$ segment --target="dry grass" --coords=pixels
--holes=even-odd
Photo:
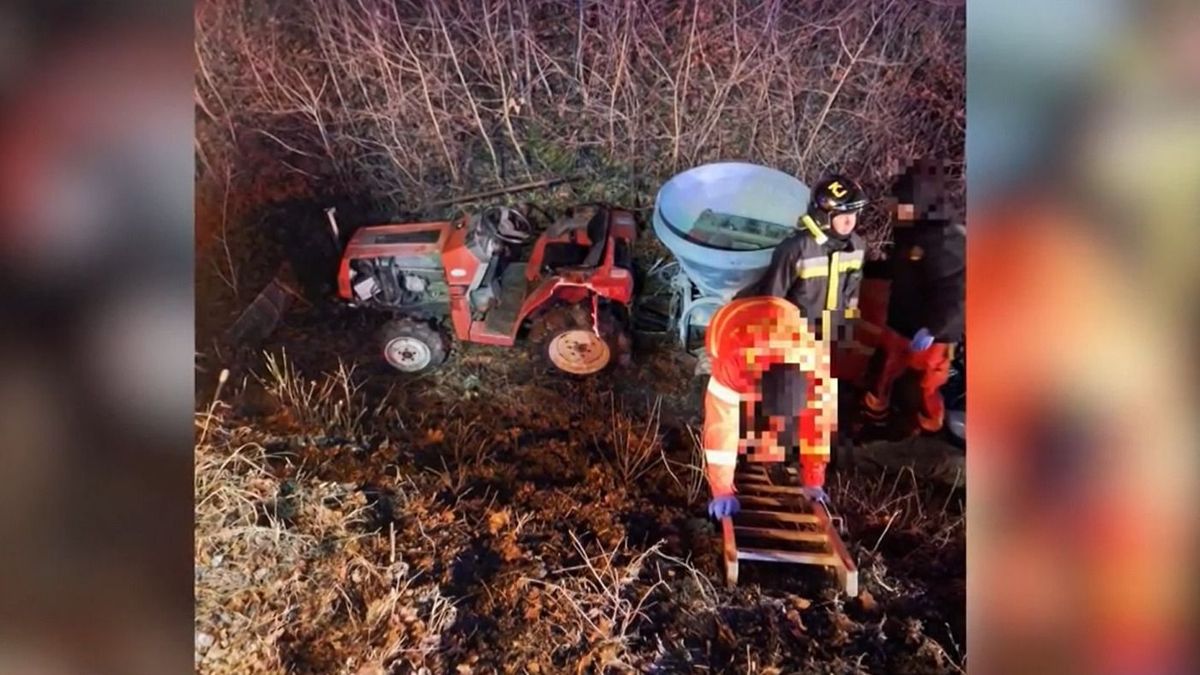
[[[203,2],[197,9],[197,93],[201,172],[222,181],[221,162],[265,158],[315,187],[368,188],[380,198],[416,203],[493,183],[586,170],[600,171],[614,182],[607,196],[628,199],[683,168],[715,160],[742,159],[778,167],[810,182],[835,167],[856,175],[877,195],[900,162],[919,155],[942,157],[961,170],[965,124],[963,86],[965,13],[961,3],[855,0],[677,2],[662,0],[575,3],[556,0],[472,0],[328,3],[311,0],[283,3],[254,0],[244,3]],[[885,226],[880,205],[868,212],[868,228],[877,231]]]
[[[935,500],[928,485],[921,485],[911,467],[899,471],[867,474],[855,472],[848,475],[836,474],[836,486],[832,494],[833,501],[846,511],[855,513],[860,528],[879,528],[879,534],[860,541],[859,564],[867,582],[876,584],[889,593],[905,592],[904,586],[916,574],[937,576],[937,572],[925,568],[924,561],[955,558],[955,547],[961,548],[965,539],[966,514],[964,502],[951,503],[956,496],[962,500],[961,492],[950,490],[945,497]],[[889,537],[904,541],[898,546],[904,553],[895,564],[890,566],[884,562],[892,557],[886,546]],[[921,636],[938,649],[943,648],[926,636]]]
[[[591,666],[602,672],[610,668],[636,672],[628,661],[627,652],[636,623],[647,620],[645,611],[652,595],[667,583],[660,579],[653,583],[638,583],[649,562],[659,556],[659,544],[635,554],[623,545],[606,552],[601,545],[598,554],[590,554],[578,538],[572,535],[572,542],[583,561],[580,565],[562,569],[553,574],[553,581],[523,579],[526,584],[543,586],[559,601],[571,609],[576,621],[560,624],[555,628],[570,646],[582,646],[583,655],[578,660],[580,672]]]
[[[428,578],[420,583],[396,548],[395,527],[386,541],[372,530],[373,508],[357,484],[326,481],[293,464],[292,457],[264,450],[271,436],[261,428],[234,423],[218,391],[211,404],[196,415],[195,475],[195,619],[197,671],[203,673],[272,673],[296,671],[296,653],[307,654],[311,644],[330,645],[337,661],[354,672],[358,668],[384,668],[391,664],[426,664],[437,650],[442,634],[455,620],[454,606]],[[361,431],[365,406],[351,369],[342,366],[318,381],[304,380],[285,356],[266,358],[266,385],[296,429],[336,432]],[[432,497],[405,476],[397,475],[390,488],[397,502],[413,512],[428,513]]]
[[[283,662],[275,643],[287,625],[289,608],[306,590],[291,574],[315,551],[321,532],[297,532],[281,522],[277,501],[282,483],[265,470],[264,451],[258,444],[235,445],[233,438],[221,432],[222,439],[210,444],[200,444],[195,448],[196,550],[196,626],[198,667],[201,672],[231,672],[241,663],[247,672],[282,672]]]
[[[663,454],[659,430],[662,400],[659,396],[648,410],[644,420],[639,421],[619,410],[614,395],[610,394],[611,422],[609,438],[604,443],[598,439],[596,443],[611,465],[616,478],[622,486],[634,486],[659,466]]]
[[[471,491],[469,484],[471,476],[494,463],[494,439],[481,428],[478,420],[466,420],[461,418],[427,433],[427,439],[444,443],[450,451],[440,457],[438,465],[426,470],[438,478],[438,486],[450,492],[456,503],[469,495]]]
[[[395,664],[400,663],[424,663],[430,660],[438,650],[442,633],[452,626],[457,616],[457,611],[452,601],[443,595],[437,586],[425,588],[415,596],[416,612],[411,608],[401,608],[399,600],[403,595],[402,591],[393,590],[384,598],[375,601],[368,611],[368,618],[376,629],[393,620],[398,615],[408,614],[409,618],[419,620],[426,630],[420,635],[416,636],[408,632],[403,633],[389,644],[379,657],[369,659],[371,663]]]
[[[266,376],[261,383],[293,417],[301,426],[319,426],[331,435],[355,436],[361,433],[364,419],[369,415],[379,416],[387,402],[387,396],[373,409],[368,407],[361,392],[363,383],[355,377],[355,366],[347,366],[339,357],[337,369],[318,380],[306,379],[288,359],[285,349],[278,356],[269,353],[265,355]]]
[[[960,502],[952,505],[951,501],[957,493],[950,490],[940,504],[929,504],[929,487],[921,484],[911,466],[900,471],[867,475],[857,472],[847,477],[837,473],[837,496],[845,501],[845,505],[859,514],[864,520],[887,523],[884,530],[869,549],[876,552],[889,531],[920,531],[929,545],[944,546],[954,540],[960,540],[965,523],[965,505]]]
[[[685,495],[688,507],[693,507],[701,501],[708,494],[706,475],[707,464],[700,440],[694,429],[689,424],[687,428],[690,453],[689,462],[679,462],[668,458],[663,453],[662,458],[664,467],[672,479]],[[676,472],[676,468],[683,476],[682,480]]]
[[[554,624],[553,633],[560,650],[572,651],[571,661],[578,672],[638,672],[646,666],[644,654],[634,655],[635,643],[652,634],[660,654],[665,650],[663,640],[668,636],[657,628],[648,614],[659,602],[670,605],[675,611],[692,616],[711,617],[724,600],[707,576],[689,562],[663,553],[664,541],[638,550],[621,541],[609,551],[597,542],[594,553],[572,534],[571,543],[581,562],[552,572],[549,579],[522,578],[522,587],[541,587],[566,610]]]
[[[455,605],[427,580],[419,583],[397,551],[394,529],[388,547],[367,526],[370,508],[357,485],[326,482],[301,473],[284,480],[271,470],[262,444],[241,441],[257,433],[252,428],[227,426],[220,414],[203,415],[209,438],[195,447],[196,553],[195,603],[197,670],[202,673],[273,673],[294,671],[296,645],[327,644],[338,650],[334,657],[354,672],[358,668],[385,668],[392,664],[426,664],[435,656],[443,632],[455,621]],[[409,481],[396,480],[396,496],[410,509],[421,509],[428,501]]]

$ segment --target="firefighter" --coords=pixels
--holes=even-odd
[[[886,326],[878,337],[878,345],[884,355],[882,369],[874,384],[864,395],[864,404],[868,412],[878,416],[887,412],[894,381],[908,369],[920,371],[921,401],[916,421],[923,432],[935,433],[942,428],[945,416],[941,388],[948,380],[953,346],[962,339],[964,328],[965,228],[950,215],[945,200],[943,164],[930,160],[919,160],[909,167],[893,184],[892,192],[897,204],[894,225],[894,246],[889,262],[890,289]]]
[[[857,316],[858,296],[865,256],[865,241],[855,232],[860,213],[867,203],[865,193],[855,181],[842,175],[833,175],[823,179],[814,187],[806,213],[797,222],[797,232],[776,247],[769,266],[761,280],[744,294],[786,298],[798,307],[819,338]],[[848,338],[842,329],[835,337]]]
[[[739,455],[745,453],[750,461],[784,461],[788,450],[799,445],[802,485],[808,497],[824,501],[825,468],[829,460],[831,436],[836,426],[836,385],[830,376],[828,349],[812,333],[797,307],[786,300],[773,297],[753,297],[734,300],[715,313],[706,332],[706,351],[713,368],[705,396],[702,441],[707,465],[706,476],[712,495],[708,511],[715,519],[730,516],[739,509],[734,486],[734,476]]]

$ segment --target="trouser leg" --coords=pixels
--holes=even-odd
[[[875,412],[885,412],[889,406],[892,389],[896,379],[906,371],[909,366],[909,357],[910,353],[908,342],[903,336],[890,329],[885,329],[881,335],[880,346],[884,350],[885,358],[879,377],[874,386],[865,396],[864,401],[868,408]]]
[[[946,343],[936,343],[920,355],[920,367],[922,374],[920,383],[921,389],[921,408],[917,418],[922,429],[928,432],[936,432],[943,427],[945,411],[941,388],[949,380],[950,364],[950,345]]]
[[[832,381],[818,387],[816,405],[808,408],[800,415],[800,465],[802,484],[806,487],[823,488],[825,483],[825,471],[830,460],[832,440],[837,424],[837,381]]]

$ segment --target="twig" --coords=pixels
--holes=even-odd
[[[961,477],[961,467],[956,467],[956,476],[953,485],[948,494],[940,513],[944,516],[950,501],[953,496],[958,485],[959,478]]]
[[[502,99],[501,103],[502,117],[514,149],[520,161],[526,177],[531,177],[528,164],[512,124],[510,113],[510,104],[511,100],[508,87],[504,73],[504,64],[501,59],[500,54],[496,46],[496,39],[492,32],[491,22],[486,11],[482,18],[488,37],[487,42],[490,46],[494,57],[497,74],[501,90]]]
[[[894,520],[900,513],[900,511],[895,511],[889,517],[886,526],[874,545],[871,550],[872,554],[876,552],[884,537],[890,529],[891,526]]]
[[[433,208],[447,206],[502,195],[548,187],[564,183],[579,181],[583,176],[572,176],[533,181],[512,186],[474,193],[431,203],[429,207]]]
[[[580,84],[580,89],[585,105],[587,102],[586,87],[584,86],[583,67],[583,47],[584,15],[584,0],[576,0],[577,4],[578,27],[577,29],[575,59],[575,63],[576,81]]]
[[[293,153],[313,158],[318,158],[318,156],[314,154],[300,150],[286,143],[273,134],[265,130],[257,129],[256,132],[269,138]]]
[[[498,159],[494,148],[481,119],[476,102],[461,68],[453,42],[447,30],[438,7],[438,3],[434,2],[431,6],[439,24],[447,45],[451,58],[460,81],[465,92],[480,133],[490,155],[497,180],[502,180]]]
[[[672,152],[672,167],[677,169],[681,134],[681,102],[686,103],[687,88],[690,76],[692,47],[696,29],[697,19],[700,2],[695,0],[693,4],[693,13],[690,31],[683,59],[684,70],[682,80],[682,97],[679,86],[674,87],[674,142]]]
[[[833,90],[829,93],[827,100],[812,129],[799,159],[799,163],[802,167],[807,165],[808,156],[819,133],[823,127],[828,114],[879,23],[885,17],[896,0],[890,0],[883,10],[879,12],[857,47],[852,59],[843,70]]]
[[[396,8],[396,4],[392,2],[391,7],[396,21],[397,31],[409,55],[413,60],[421,85],[423,98],[426,106],[426,111],[433,126],[449,170],[453,179],[457,183],[459,179],[455,163],[446,145],[445,139],[433,107],[427,79],[424,70],[421,65],[421,60],[414,52],[406,36]]]
[[[227,367],[220,372],[218,379],[218,384],[211,402],[207,411],[203,428],[200,436],[196,444],[198,446],[203,445],[208,433],[209,427],[213,417],[213,413],[219,402],[219,398],[221,391],[229,376],[230,372]]]
[[[232,165],[225,164],[225,178],[222,193],[221,222],[221,242],[227,266],[229,270],[229,278],[227,280],[218,267],[218,274],[227,284],[233,292],[235,300],[240,298],[237,274],[228,242],[228,211],[229,197],[232,180]]]

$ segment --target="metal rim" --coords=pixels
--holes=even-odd
[[[389,364],[402,372],[417,372],[429,366],[432,360],[432,350],[427,344],[418,338],[405,336],[394,338],[387,342],[384,349],[384,355]]]
[[[607,342],[588,329],[573,329],[562,332],[553,338],[548,347],[549,358],[556,367],[566,372],[579,375],[592,374],[602,369],[608,364],[610,357],[610,350]]]

